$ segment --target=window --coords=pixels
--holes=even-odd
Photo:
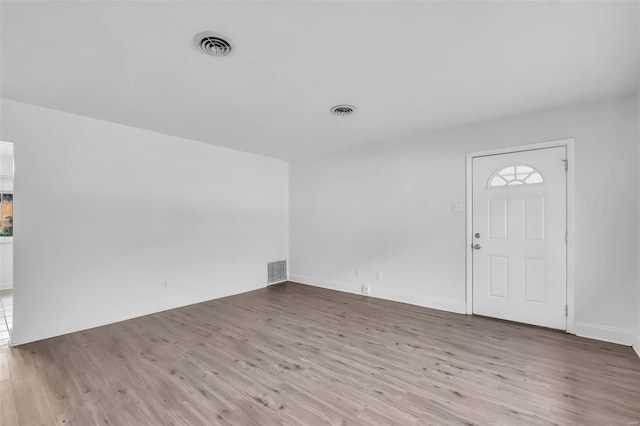
[[[13,143],[0,142],[0,243],[5,243],[13,241],[13,201],[14,189],[13,185],[14,181],[13,176]]]
[[[524,185],[531,184],[541,184],[545,182],[541,174],[531,166],[520,164],[515,165],[509,165],[502,168],[493,174],[489,180],[488,188],[492,188],[508,186]]]
[[[2,192],[0,195],[0,237],[9,237],[13,236],[13,192]]]

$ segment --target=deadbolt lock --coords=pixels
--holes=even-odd
[[[477,233],[473,236],[475,236],[475,238],[480,238],[480,233]]]

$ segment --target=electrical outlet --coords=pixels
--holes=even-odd
[[[377,280],[381,280],[382,278],[382,274],[381,272],[377,272],[376,274],[376,278]]]
[[[362,294],[370,294],[370,286],[367,282],[367,284],[362,284]]]
[[[162,284],[162,288],[165,289],[168,287],[168,283],[165,281],[163,281]]]
[[[355,275],[356,277],[360,277],[360,270],[358,269],[356,270],[355,271]]]
[[[456,203],[452,204],[452,212],[455,213],[463,213],[464,211],[464,204],[460,203]]]

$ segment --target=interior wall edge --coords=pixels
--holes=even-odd
[[[37,324],[13,330],[11,337],[11,346],[17,346],[37,341],[107,325],[182,307],[236,295],[264,288],[265,284],[244,285],[232,291],[225,291],[214,294],[210,292],[192,292],[188,294],[134,304],[109,311],[89,316],[83,316],[56,322],[55,321],[44,324]]]
[[[575,327],[575,335],[581,337],[587,338],[618,344],[629,346],[633,346],[636,339],[633,331],[620,329],[593,324],[580,322],[576,322]]]
[[[12,344],[18,345],[265,287],[267,262],[286,258],[288,251],[288,174],[285,161],[247,153],[13,101],[2,98],[2,139],[16,143],[16,212],[15,268]],[[52,223],[50,211],[62,211]]]
[[[576,322],[575,336],[628,346],[633,346],[636,352],[640,355],[640,343],[632,331],[608,327],[590,323]],[[439,310],[462,314],[466,314],[466,304],[462,302],[426,297],[419,297],[386,291],[378,291],[379,294],[371,294],[365,296],[386,300],[394,301]],[[358,284],[326,280],[319,278],[292,274],[289,281],[302,284],[338,291],[362,295]]]
[[[406,282],[394,282],[390,290],[416,294],[427,292],[432,296],[464,301],[464,251],[466,234],[464,216],[452,214],[451,205],[465,201],[464,174],[464,157],[467,152],[523,145],[572,137],[576,140],[576,162],[569,167],[576,172],[575,238],[571,238],[576,248],[575,265],[590,265],[576,270],[575,320],[582,325],[574,330],[575,334],[632,346],[640,326],[638,313],[638,199],[633,193],[637,191],[638,119],[638,97],[634,95],[590,104],[460,128],[434,134],[425,134],[421,141],[414,138],[402,139],[318,159],[292,162],[290,166],[291,203],[290,242],[294,257],[291,262],[297,274],[314,276],[316,270],[330,280],[339,280],[359,269],[363,281],[373,282],[379,287],[388,286],[386,281],[375,281],[375,273],[382,270],[386,277],[407,277]],[[612,167],[622,167],[631,178],[628,187],[620,187],[598,172]],[[626,206],[623,220],[604,226],[608,218],[618,215],[618,203]],[[435,277],[433,284],[424,290],[413,284],[425,277]],[[605,243],[616,241],[609,247],[594,246],[589,242],[594,238]],[[332,218],[328,226],[321,222],[322,215]]]
[[[39,104],[20,99],[13,98],[3,94],[0,98],[0,103],[13,104],[21,105],[33,108],[48,111],[52,111],[61,114],[76,117],[101,123],[105,123],[125,129],[129,129],[155,135],[164,138],[169,138],[186,141],[197,144],[202,144],[206,146],[212,147],[218,150],[239,153],[252,157],[260,158],[288,164],[290,160],[250,151],[228,147],[228,146],[216,144],[197,139],[190,138],[176,135],[143,127],[139,127],[89,115],[85,115],[77,112],[72,112],[65,110]],[[15,143],[15,141],[7,140],[3,142]]]
[[[289,281],[301,284],[308,285],[333,290],[361,295],[374,298],[404,303],[427,308],[463,314],[466,312],[466,303],[454,300],[405,294],[381,289],[376,289],[373,294],[363,295],[358,284],[354,283],[342,282],[326,280],[321,278],[293,274],[289,277]]]

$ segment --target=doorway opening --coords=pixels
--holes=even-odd
[[[0,142],[0,346],[9,345],[11,331],[13,327],[13,207],[14,183],[14,144],[7,142]]]
[[[467,313],[493,317],[562,330],[575,333],[573,250],[571,239],[573,232],[573,139],[471,153],[467,157]]]

